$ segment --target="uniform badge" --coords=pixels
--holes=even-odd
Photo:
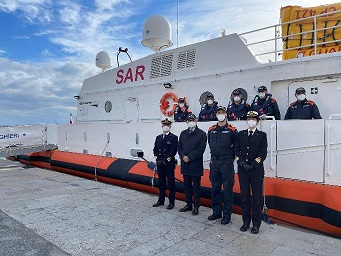
[[[171,141],[168,141],[167,144],[171,144]]]
[[[170,157],[168,157],[167,160],[169,162],[173,159]]]
[[[239,157],[236,156],[235,159],[236,163],[239,159]]]
[[[262,162],[261,161],[261,159],[262,158],[258,157],[254,160],[258,163]]]

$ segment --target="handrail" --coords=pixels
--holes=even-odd
[[[274,153],[273,146],[273,138],[275,127],[275,126],[273,123],[270,128],[271,128],[270,131],[270,166],[272,170],[275,170],[276,169],[276,165],[274,165],[274,160],[273,151]]]
[[[328,119],[341,119],[341,114],[332,114],[330,115],[329,115]],[[335,118],[336,117],[338,118]]]
[[[332,174],[332,172],[330,170],[330,152],[331,136],[331,125],[328,125],[327,128],[327,133],[326,150],[326,174],[329,178]]]

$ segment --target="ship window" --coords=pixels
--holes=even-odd
[[[192,67],[195,65],[196,54],[196,50],[194,49],[186,51],[178,53],[177,69],[182,69]]]
[[[172,66],[173,58],[173,54],[167,54],[165,55],[159,56],[152,59],[151,63],[151,67],[150,78],[155,78],[159,77],[170,76],[172,72]]]
[[[112,105],[111,101],[106,101],[105,106],[105,110],[108,114],[112,109]]]

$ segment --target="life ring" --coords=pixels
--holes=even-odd
[[[173,116],[175,110],[177,106],[178,98],[174,93],[168,92],[163,95],[160,100],[160,109],[162,113],[166,116]]]

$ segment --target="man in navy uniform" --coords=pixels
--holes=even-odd
[[[161,121],[163,133],[157,136],[155,142],[153,151],[156,158],[156,162],[158,174],[159,186],[159,197],[157,202],[152,207],[157,207],[164,204],[165,199],[166,181],[168,181],[169,193],[169,204],[166,209],[170,209],[174,208],[175,202],[175,179],[174,174],[176,163],[175,156],[177,152],[178,138],[177,136],[170,132],[172,122],[167,118]]]
[[[240,184],[241,198],[241,203],[243,224],[240,230],[244,232],[249,228],[252,219],[253,226],[250,233],[257,234],[261,225],[262,215],[263,199],[262,192],[264,176],[264,167],[263,162],[267,155],[267,137],[265,133],[257,129],[257,125],[259,122],[259,117],[258,113],[254,111],[250,111],[247,115],[247,121],[249,129],[240,131],[237,137],[235,149],[236,160],[238,165],[238,175]],[[252,193],[252,218],[251,215],[251,205],[250,186]]]
[[[235,89],[232,93],[231,98],[232,98],[230,102],[229,103],[227,110],[228,118],[229,121],[240,120],[246,120],[246,115],[249,110],[250,112],[250,105],[243,99],[242,98],[242,91],[239,89]]]
[[[200,112],[199,115],[198,121],[217,121],[216,116],[218,101],[217,103],[214,99],[214,95],[212,93],[208,93],[206,97],[207,101],[206,102],[202,107]]]
[[[178,105],[176,109],[175,108],[174,117],[174,121],[177,122],[184,122],[186,121],[188,116],[191,112],[191,109],[190,111],[189,107],[185,101],[185,99],[183,98],[179,98],[178,101]]]
[[[274,116],[276,120],[280,120],[280,111],[277,102],[273,97],[272,99],[272,94],[271,94],[267,92],[267,88],[264,86],[259,86],[258,89],[258,95],[256,95],[251,105],[251,110],[258,112],[260,119],[266,119],[266,116]]]
[[[203,176],[203,155],[206,147],[207,137],[205,132],[197,127],[197,123],[196,116],[192,113],[188,115],[187,120],[188,129],[182,131],[179,138],[178,149],[178,153],[181,160],[181,172],[184,178],[184,188],[186,199],[186,205],[178,211],[182,212],[191,211],[193,215],[199,214],[200,200],[200,190],[201,176]],[[194,196],[194,208],[193,205],[192,196]]]
[[[322,119],[319,110],[317,106],[313,101],[309,100],[306,99],[306,90],[302,87],[298,87],[295,92],[295,96],[297,100],[289,105],[286,115],[285,114],[285,119]]]
[[[220,105],[217,109],[217,115],[218,123],[210,127],[208,133],[208,141],[211,153],[210,172],[210,176],[209,176],[212,186],[212,192],[211,197],[213,214],[208,217],[209,220],[216,220],[222,217],[221,224],[228,224],[231,219],[233,199],[234,171],[234,149],[237,133],[237,129],[226,122],[227,118],[226,108]],[[223,186],[223,190],[221,190],[222,184]],[[223,202],[224,207],[221,206]]]

